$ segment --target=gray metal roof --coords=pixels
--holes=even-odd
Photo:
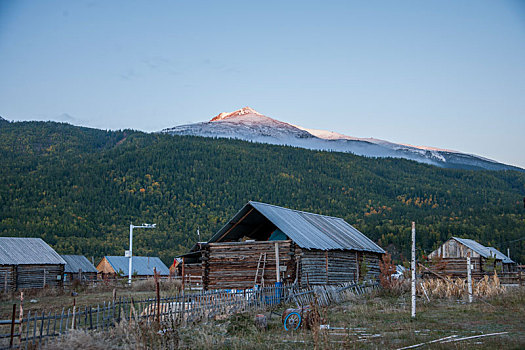
[[[310,213],[258,202],[250,201],[220,230],[211,238],[209,242],[216,242],[234,225],[233,222],[237,222],[253,208],[270,221],[301,248],[309,249],[332,250],[336,249],[343,250],[350,250],[367,251],[380,253],[384,253],[384,250],[363,234],[352,226],[340,218]]]
[[[43,264],[53,265],[66,263],[59,254],[40,238],[0,237],[0,265],[20,265]]]
[[[452,238],[476,252],[485,258],[495,257],[496,259],[500,260],[504,263],[515,263],[512,260],[502,253],[495,248],[491,247],[487,247],[471,239],[460,238],[456,237],[452,237]]]
[[[87,273],[93,272],[97,273],[98,271],[93,265],[85,256],[81,255],[60,255],[66,262],[65,268],[64,272],[69,273],[78,273],[80,269],[84,273],[89,272]]]
[[[169,275],[169,268],[157,257],[151,257],[133,256],[132,266],[133,272],[140,276],[153,276],[153,269],[156,268],[157,272],[161,275]],[[105,256],[105,257],[116,272],[122,270],[123,274],[128,276],[129,272],[129,258],[122,256]]]

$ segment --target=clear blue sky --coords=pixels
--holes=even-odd
[[[331,130],[359,137],[374,137],[396,142],[447,148],[476,154],[525,168],[525,1],[315,1],[0,1],[0,115],[9,120],[54,120],[106,129],[131,128],[148,131],[155,131],[180,124],[207,120],[221,112],[249,106],[268,116],[305,127]]]

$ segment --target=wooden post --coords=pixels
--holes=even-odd
[[[416,254],[415,247],[415,234],[416,236],[415,222],[412,222],[412,243],[411,254],[412,252],[411,259],[412,278],[411,289],[411,317],[415,319],[416,313],[416,264],[415,259],[416,261],[415,254]]]
[[[20,294],[20,301],[19,320],[19,345],[21,346],[22,339],[23,323],[23,309],[24,295],[23,290]]]
[[[10,334],[10,348],[14,347],[13,346],[14,335],[15,321],[16,308],[16,304],[17,303],[13,304],[12,313],[11,325]]]
[[[280,271],[279,265],[280,267],[279,256],[279,247],[277,242],[275,243],[275,247],[276,265],[276,282],[279,283],[280,281]]]
[[[473,299],[472,286],[472,279],[471,270],[472,266],[471,263],[470,252],[468,252],[467,255],[467,275],[468,291],[468,295],[469,303],[472,303]]]
[[[185,280],[185,259],[186,258],[182,257],[182,290],[184,296]]]
[[[43,288],[47,287],[46,286],[46,269],[44,269],[43,274],[44,275],[43,282]]]
[[[71,329],[75,329],[75,321],[76,317],[75,319],[76,305],[76,298],[74,298],[73,303],[73,311],[72,320]]]
[[[156,292],[156,307],[155,320],[158,322],[160,322],[160,294],[159,277],[155,267],[154,269],[154,277]]]
[[[8,281],[8,270],[6,269],[4,276],[4,291],[7,295]]]

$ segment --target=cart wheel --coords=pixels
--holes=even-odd
[[[284,323],[284,327],[286,331],[294,330],[298,329],[301,323],[302,319],[301,315],[297,312],[293,312],[289,314],[285,317]]]

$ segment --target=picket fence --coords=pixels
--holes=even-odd
[[[29,312],[21,320],[0,320],[0,350],[13,348],[28,349],[39,348],[51,338],[64,334],[73,329],[88,330],[105,330],[124,320],[128,322],[144,322],[148,324],[157,321],[166,322],[183,327],[199,321],[224,318],[234,313],[263,310],[282,304],[294,304],[299,307],[316,303],[321,306],[344,302],[354,295],[367,293],[379,286],[375,282],[366,282],[361,284],[349,283],[333,286],[314,286],[300,289],[294,286],[283,285],[243,290],[228,290],[212,291],[159,298],[138,299],[123,297],[91,307],[62,309],[58,312]]]

